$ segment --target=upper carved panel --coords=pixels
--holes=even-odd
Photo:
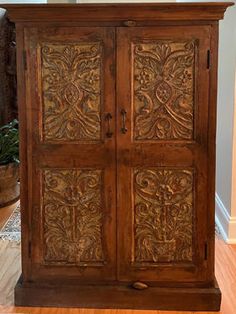
[[[102,48],[100,43],[80,43],[76,44],[43,44],[41,48],[42,60],[42,77],[43,99],[43,139],[46,141],[98,141],[101,136],[101,124],[100,120],[101,100],[101,76]]]
[[[133,44],[133,71],[134,75],[133,79],[134,93],[134,140],[160,140],[193,139],[194,93],[194,78],[195,56],[195,41],[179,41],[159,40],[154,42]]]
[[[73,169],[71,170],[59,169],[53,170],[43,170],[43,227],[44,249],[44,259],[45,263],[56,264],[70,264],[87,265],[95,263],[100,263],[104,260],[102,244],[102,222],[103,216],[101,190],[102,186],[102,170],[85,170]]]
[[[137,262],[146,262],[150,263],[163,262],[183,262],[192,261],[193,211],[193,170],[164,169],[158,168],[150,169],[136,169],[134,173],[134,247],[134,260]]]

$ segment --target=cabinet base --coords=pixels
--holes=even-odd
[[[61,286],[41,285],[33,283],[22,283],[20,278],[15,288],[15,306],[60,307],[97,308],[138,309],[172,310],[203,311],[220,311],[221,293],[216,282],[211,288],[174,288],[150,287],[144,290],[136,290],[128,286],[113,285],[79,286]]]

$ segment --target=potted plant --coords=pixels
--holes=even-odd
[[[0,208],[11,204],[15,202],[19,199],[20,190],[19,185],[19,142],[18,121],[14,119],[13,121],[1,127],[0,128]]]

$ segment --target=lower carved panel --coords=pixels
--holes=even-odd
[[[151,168],[149,169],[135,169],[134,174],[134,261],[140,263],[175,262],[190,262],[193,258],[193,190],[193,170],[161,168]]]
[[[84,266],[98,264],[104,262],[104,256],[102,244],[102,222],[103,218],[102,197],[102,170],[78,169],[48,169],[43,171],[43,228],[44,250],[44,262],[47,264],[72,264]]]

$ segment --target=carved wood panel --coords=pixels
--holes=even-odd
[[[94,42],[90,43],[62,44],[47,43],[42,44],[41,50],[42,60],[43,117],[43,141],[99,141],[101,137],[101,119],[100,115],[101,107],[101,77],[102,55],[102,46],[100,42]]]
[[[7,20],[7,15],[5,10],[0,8],[0,83],[0,126],[1,126],[13,120],[18,118],[18,113],[16,93],[16,58],[15,25]]]
[[[194,86],[195,64],[195,55],[196,41],[181,41],[159,40],[154,42],[140,43],[133,44],[133,71],[134,133],[134,140],[173,140],[180,139],[188,140],[193,138],[194,122]]]
[[[193,253],[192,243],[193,231],[193,170],[161,169],[163,168],[152,168],[148,169],[136,169],[134,172],[134,258],[135,262],[146,262],[150,263],[163,262],[187,262],[192,261]]]
[[[104,256],[102,239],[103,217],[103,201],[102,196],[103,174],[102,170],[76,169],[48,169],[43,171],[43,229],[44,251],[44,262],[47,264],[74,264],[82,266],[97,264],[102,264],[104,260]]]

